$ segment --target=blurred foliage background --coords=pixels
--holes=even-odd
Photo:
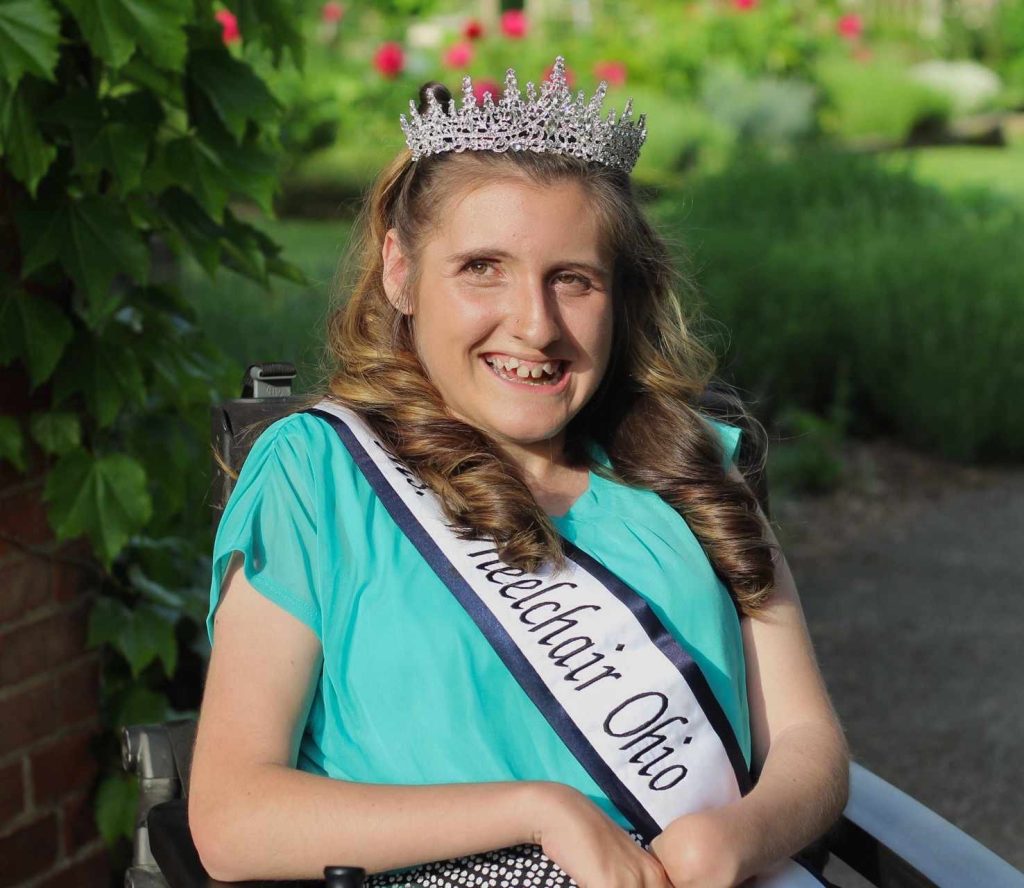
[[[724,375],[755,397],[761,417],[769,423],[792,408],[828,416],[841,378],[846,379],[850,432],[893,434],[916,446],[959,459],[1020,459],[1024,454],[1024,427],[1004,409],[1024,381],[1023,268],[1012,260],[1022,238],[1020,202],[1024,189],[1024,15],[1015,3],[837,3],[736,0],[717,2],[537,2],[503,10],[498,3],[424,2],[373,4],[309,3],[305,16],[306,69],[267,79],[289,111],[285,138],[293,152],[278,195],[279,217],[266,228],[310,278],[311,286],[280,286],[269,296],[204,280],[192,266],[184,270],[199,313],[238,363],[284,356],[299,363],[301,388],[315,384],[321,322],[353,210],[375,171],[403,145],[397,118],[425,79],[440,78],[457,94],[463,72],[499,97],[505,68],[515,66],[521,82],[542,79],[555,54],[564,54],[576,87],[591,92],[601,78],[611,85],[605,107],[621,108],[629,96],[648,117],[649,136],[633,178],[684,261],[699,270],[709,335],[718,335]],[[242,317],[246,336],[229,336]]]
[[[374,174],[404,145],[398,119],[425,80],[441,79],[458,95],[463,73],[498,99],[509,65],[526,81],[540,82],[557,53],[565,56],[574,85],[590,94],[601,79],[610,84],[605,109],[633,102],[648,118],[649,137],[633,177],[653,217],[701,286],[700,304],[687,306],[720,354],[722,375],[742,390],[775,437],[769,476],[781,488],[824,492],[843,482],[837,444],[846,436],[886,436],[959,461],[1019,463],[1024,457],[1024,413],[1013,409],[1024,382],[1024,4],[1002,0],[527,0],[339,2],[335,0],[169,0],[150,16],[132,20],[137,4],[114,0],[106,23],[90,16],[86,0],[9,0],[0,7],[0,227],[8,235],[0,252],[0,365],[24,365],[33,387],[50,392],[47,408],[27,419],[0,415],[0,457],[21,468],[32,445],[53,461],[49,516],[59,537],[90,536],[101,568],[90,639],[105,650],[105,718],[110,727],[195,712],[207,647],[205,629],[210,473],[206,465],[209,402],[234,395],[247,363],[282,359],[297,364],[299,392],[319,386],[324,314],[345,295],[335,283],[355,211]],[[124,849],[134,803],[133,785],[119,775],[114,742],[96,813],[108,840]],[[74,232],[94,233],[74,252]]]

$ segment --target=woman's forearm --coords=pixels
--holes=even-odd
[[[209,875],[222,880],[322,878],[324,865],[357,865],[372,873],[500,848],[534,840],[531,814],[544,784],[525,781],[414,786],[397,786],[340,781],[275,764],[252,766],[226,780],[226,788],[214,804],[190,797],[189,819],[195,843]]]
[[[839,817],[847,802],[849,790],[849,753],[839,724],[810,723],[792,726],[774,738],[756,786],[748,795],[724,809],[737,826],[737,834],[743,837],[739,882],[763,871],[779,860],[792,856],[822,835]]]

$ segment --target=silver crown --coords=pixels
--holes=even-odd
[[[469,75],[463,77],[463,103],[457,112],[454,97],[448,102],[447,113],[431,92],[428,96],[428,107],[421,116],[414,101],[410,101],[410,119],[400,114],[401,125],[414,160],[444,152],[473,150],[502,152],[510,150],[565,154],[604,164],[630,173],[635,164],[647,134],[645,113],[632,122],[632,99],[628,100],[618,121],[613,108],[604,120],[600,114],[608,83],[601,81],[590,101],[585,103],[583,89],[573,97],[566,81],[564,57],[558,55],[549,78],[542,84],[539,98],[533,81],[526,84],[527,101],[523,101],[514,69],[509,68],[506,75],[504,94],[498,104],[494,103],[490,92],[485,93],[483,102],[478,105]]]

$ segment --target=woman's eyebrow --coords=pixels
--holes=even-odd
[[[474,258],[484,256],[502,259],[511,259],[515,257],[506,250],[484,246],[463,251],[449,255],[445,261],[451,263],[462,264]],[[585,270],[598,277],[606,277],[610,271],[602,265],[596,265],[590,262],[579,260],[564,260],[553,264],[559,266],[571,267]]]

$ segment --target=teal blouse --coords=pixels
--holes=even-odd
[[[207,631],[212,642],[222,579],[233,551],[244,554],[244,574],[254,588],[311,629],[322,643],[323,665],[294,764],[301,770],[357,782],[399,784],[540,780],[558,781],[578,788],[625,828],[630,826],[554,732],[464,610],[398,528],[328,423],[309,414],[293,414],[270,425],[254,443],[222,516],[215,541]],[[728,593],[683,518],[654,493],[629,487],[591,472],[589,488],[555,524],[561,534],[607,567],[646,598],[663,623],[697,661],[735,731],[749,765],[750,741],[743,649],[737,614]],[[740,430],[715,421],[726,463],[735,456]]]

